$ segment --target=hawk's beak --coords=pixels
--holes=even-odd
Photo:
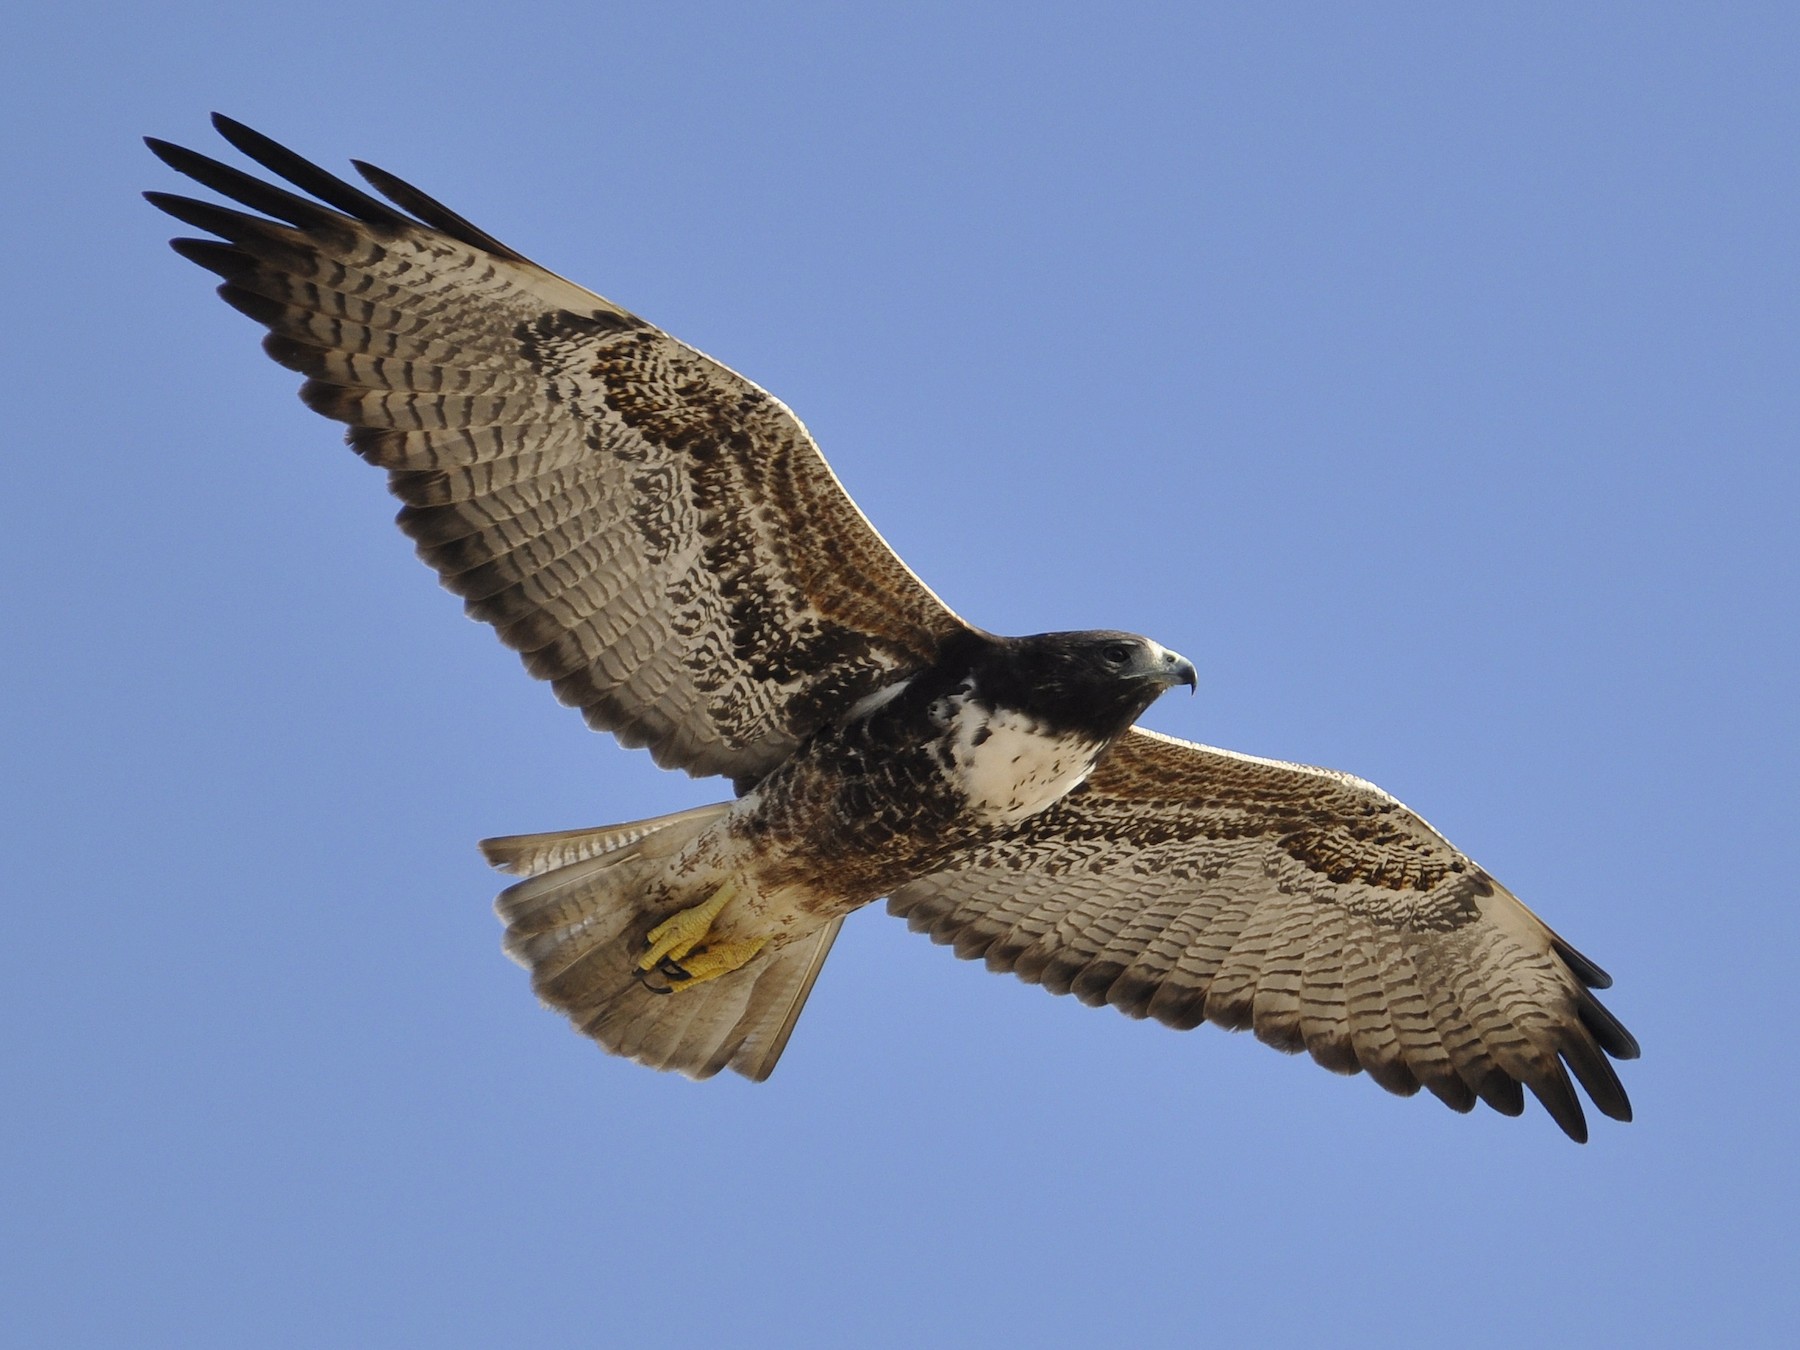
[[[1197,693],[1198,683],[1197,670],[1191,661],[1173,652],[1167,652],[1164,657],[1171,663],[1170,672],[1171,684],[1185,684],[1190,690],[1190,694]]]
[[[1145,677],[1155,679],[1166,689],[1179,684],[1186,684],[1192,692],[1197,692],[1198,679],[1196,668],[1189,660],[1170,650],[1158,648],[1156,655],[1150,658],[1151,667]]]

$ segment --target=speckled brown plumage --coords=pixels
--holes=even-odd
[[[214,119],[225,139],[308,197],[166,142],[150,142],[163,161],[259,215],[168,194],[147,194],[158,207],[215,237],[174,241],[177,252],[224,278],[221,296],[268,329],[268,354],[306,378],[300,394],[389,476],[402,527],[448,588],[589,722],[672,767],[733,778],[740,801],[622,826],[487,841],[494,864],[524,878],[500,898],[508,951],[530,968],[538,994],[610,1050],[661,1068],[768,1076],[847,911],[877,898],[958,953],[1051,989],[1184,1029],[1209,1020],[1408,1095],[1422,1086],[1459,1111],[1479,1101],[1516,1115],[1528,1086],[1570,1136],[1586,1137],[1570,1072],[1605,1115],[1629,1119],[1629,1104],[1608,1059],[1635,1056],[1637,1045],[1592,995],[1607,978],[1414,814],[1364,781],[1125,730],[1151,697],[1194,670],[1144,638],[1102,633],[999,640],[964,623],[903,565],[848,498],[796,417],[762,389],[619,307],[544,270],[402,180],[359,163],[378,199],[229,119]],[[751,963],[673,998],[636,964],[650,926],[726,880],[749,897],[719,919],[767,942]],[[1096,665],[1114,647],[1163,664],[1124,681]]]
[[[1454,1108],[1466,1111],[1478,1097],[1510,1115],[1522,1107],[1517,1087],[1529,1086],[1568,1134],[1585,1139],[1586,1127],[1563,1066],[1565,1060],[1604,1115],[1629,1120],[1629,1103],[1605,1056],[1633,1057],[1637,1045],[1589,992],[1606,977],[1414,814],[1372,785],[1344,774],[1230,754],[1135,729],[1112,748],[1083,787],[952,865],[895,891],[889,909],[961,955],[1077,998],[1186,1029],[1206,1019],[1348,1073],[1366,1069],[1383,1087],[1408,1095],[1422,1085]]]
[[[333,212],[180,147],[152,144],[173,167],[293,226],[166,194],[150,194],[161,208],[228,241],[177,240],[177,251],[224,277],[223,298],[270,329],[270,356],[309,377],[301,394],[312,409],[347,424],[354,449],[389,472],[391,489],[407,504],[398,521],[449,588],[594,726],[651,749],[659,764],[755,782],[822,723],[893,674],[926,663],[960,622],[892,553],[845,493],[800,423],[780,402],[733,372],[606,301],[519,258],[411,221],[224,118],[220,129],[247,153],[356,213]]]

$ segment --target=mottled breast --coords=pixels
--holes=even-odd
[[[990,708],[965,690],[942,700],[946,737],[945,775],[967,802],[967,810],[984,825],[1011,825],[1043,810],[1077,787],[1091,771],[1104,742],[1075,733],[1053,732],[1028,714],[1005,708]]]

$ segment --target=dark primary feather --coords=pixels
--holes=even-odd
[[[211,119],[213,126],[228,143],[265,168],[338,210],[367,223],[405,226],[414,223],[403,214],[308,161],[252,128],[222,114],[214,113]],[[216,183],[207,183],[230,195],[236,194]]]
[[[265,346],[276,361],[307,376],[301,395],[311,408],[348,425],[351,446],[390,473],[390,488],[407,504],[398,521],[450,588],[594,726],[651,749],[659,763],[755,782],[806,736],[882,683],[931,661],[943,638],[966,627],[892,553],[846,495],[797,419],[755,385],[608,302],[538,267],[421,191],[373,165],[357,167],[400,211],[237,122],[216,117],[224,139],[306,196],[167,141],[147,142],[162,161],[249,212],[170,194],[146,194],[155,206],[216,238],[174,240],[176,252],[224,278],[223,299],[271,330]]]
[[[1133,729],[1101,762],[1086,785],[953,866],[902,887],[890,898],[890,910],[963,956],[1082,999],[1187,1029],[1205,1020],[1311,1057],[1336,1072],[1367,1071],[1384,1088],[1408,1096],[1422,1086],[1454,1109],[1466,1112],[1478,1098],[1505,1115],[1519,1114],[1528,1087],[1568,1136],[1584,1141],[1588,1132],[1570,1072],[1605,1116],[1629,1121],[1631,1105],[1607,1057],[1635,1058],[1637,1044],[1589,992],[1598,972],[1504,889],[1391,797],[1348,775],[1230,754]]]
[[[453,237],[489,253],[523,262],[528,260],[438,201],[390,172],[360,160],[351,160],[352,164],[364,178],[389,198],[428,224]]]

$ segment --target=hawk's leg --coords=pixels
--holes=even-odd
[[[668,992],[688,988],[743,967],[767,944],[766,936],[701,944],[710,936],[713,922],[737,893],[736,881],[726,881],[705,902],[678,913],[651,929],[646,938],[647,948],[636,964],[641,971],[659,970],[669,981]]]
[[[728,880],[715,891],[711,897],[702,903],[677,913],[650,930],[646,937],[647,951],[637,960],[638,968],[643,971],[653,970],[666,960],[675,964],[689,954],[709,934],[713,922],[738,891],[735,881]]]
[[[767,937],[758,937],[714,943],[685,957],[676,964],[665,959],[660,968],[670,980],[669,992],[678,992],[742,968],[767,944]]]

